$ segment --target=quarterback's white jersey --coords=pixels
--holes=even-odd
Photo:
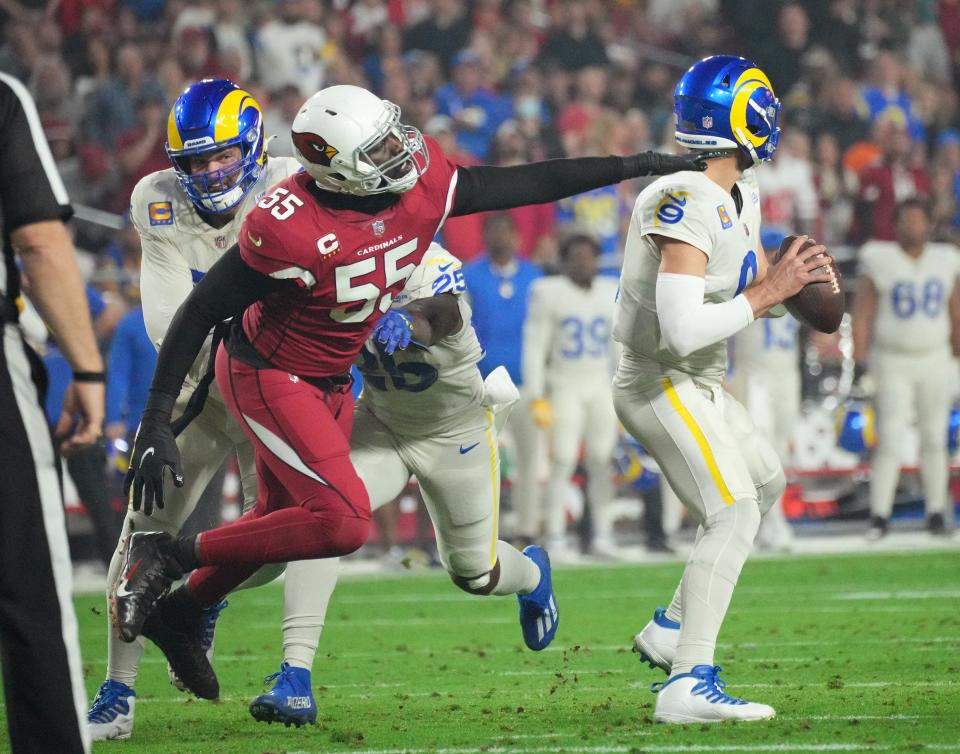
[[[916,353],[944,347],[949,343],[950,331],[949,300],[960,273],[960,254],[955,247],[946,244],[928,243],[919,258],[912,258],[895,242],[870,241],[861,248],[859,273],[870,279],[877,291],[877,308],[872,337],[874,346],[885,351]]]
[[[732,197],[702,172],[682,172],[657,179],[639,195],[632,215],[625,245],[625,255],[614,322],[614,338],[625,347],[625,358],[635,362],[650,362],[718,383],[723,379],[726,363],[726,341],[720,341],[684,357],[677,356],[663,345],[656,307],[656,285],[660,264],[659,249],[651,236],[660,235],[693,245],[707,255],[704,301],[708,303],[720,303],[731,299],[752,283],[757,274],[760,237],[760,196],[752,168],[737,182],[743,203],[739,216]]]
[[[466,289],[461,262],[437,244],[432,244],[420,264],[408,280],[404,289],[394,300],[399,307],[413,300],[449,293],[456,295],[463,323],[460,330],[425,349],[413,345],[386,356],[373,337],[365,343],[357,363],[364,378],[364,389],[360,399],[361,404],[369,407],[378,419],[392,431],[406,437],[430,437],[463,431],[464,409],[480,405],[484,394],[483,380],[477,366],[483,352],[471,323],[471,311],[462,294]]]
[[[617,294],[617,282],[611,278],[597,275],[589,289],[582,288],[565,275],[554,275],[537,280],[531,285],[528,313],[523,335],[523,385],[525,393],[533,397],[542,397],[551,390],[566,385],[600,384],[608,388],[614,364],[611,334],[613,313]]]
[[[175,171],[171,168],[153,173],[140,180],[132,192],[130,213],[132,222],[139,234],[142,246],[141,279],[145,326],[151,341],[159,348],[174,315],[194,286],[223,254],[235,243],[245,215],[260,199],[268,187],[299,171],[301,166],[294,158],[280,157],[270,159],[253,189],[244,197],[235,216],[222,228],[214,228],[205,222],[181,187]],[[206,348],[195,363],[190,375],[195,378],[206,363]]]

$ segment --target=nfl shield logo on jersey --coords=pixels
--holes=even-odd
[[[381,219],[377,219],[371,223],[371,227],[374,234],[378,238],[383,236],[385,231],[385,222]]]
[[[226,237],[221,235],[222,236],[217,236],[215,240],[215,244],[216,248],[221,249],[225,249],[227,245],[226,242]]]

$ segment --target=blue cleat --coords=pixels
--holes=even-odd
[[[229,604],[227,600],[222,600],[215,605],[204,609],[200,621],[200,641],[201,647],[207,658],[208,662],[212,663],[213,656],[216,624],[220,614]],[[169,681],[180,691],[185,692],[189,691],[168,662],[167,666]]]
[[[539,584],[532,593],[517,596],[520,608],[520,622],[525,645],[536,652],[544,649],[553,641],[559,622],[559,616],[556,599],[553,592],[549,557],[545,549],[536,545],[530,545],[523,550],[523,554],[532,560],[540,568],[541,578]]]
[[[134,690],[125,684],[107,679],[100,687],[91,707],[87,714],[87,721],[92,741],[119,739],[128,739],[132,734],[134,716],[135,696]]]
[[[310,671],[283,662],[279,671],[266,677],[263,683],[276,682],[270,691],[255,698],[249,705],[250,714],[258,721],[270,723],[277,722],[298,727],[307,724],[315,724],[317,716],[317,706],[312,692]]]

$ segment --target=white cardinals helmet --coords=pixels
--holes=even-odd
[[[400,123],[400,108],[365,89],[350,85],[336,85],[321,90],[309,98],[301,108],[292,125],[292,136],[297,158],[322,189],[362,196],[389,192],[402,193],[412,188],[429,165],[429,156],[419,129]],[[395,145],[385,150],[384,141],[390,139]]]

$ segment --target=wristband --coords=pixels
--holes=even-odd
[[[105,383],[106,377],[105,372],[101,371],[97,372],[91,371],[75,371],[72,373],[73,381],[81,383]]]

